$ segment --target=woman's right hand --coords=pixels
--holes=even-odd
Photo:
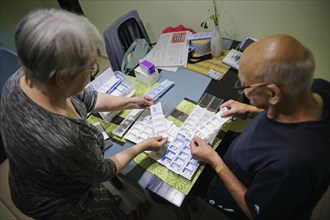
[[[166,143],[167,142],[167,138],[163,138],[162,136],[154,136],[156,137],[152,137],[145,140],[140,143],[143,147],[143,151],[151,150],[152,151],[157,151],[161,149]]]

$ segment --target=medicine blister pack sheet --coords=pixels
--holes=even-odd
[[[222,118],[221,115],[223,112],[227,111],[227,108],[223,108],[217,113],[211,112],[197,105],[194,110],[186,120],[179,130],[176,136],[170,143],[168,147],[160,159],[156,160],[160,163],[164,165],[169,169],[178,174],[190,180],[191,180],[200,165],[200,162],[192,158],[189,145],[191,138],[195,135],[200,137],[207,142],[212,143],[222,126],[230,117]]]
[[[190,152],[190,141],[193,136],[197,135],[207,142],[212,143],[222,126],[229,118],[222,118],[220,114],[227,110],[226,108],[222,108],[218,113],[212,112],[197,105],[185,121],[181,127],[177,127],[174,123],[165,118],[163,112],[161,102],[151,106],[149,111],[148,109],[141,111],[132,111],[118,127],[123,126],[119,129],[117,129],[113,132],[118,135],[122,135],[127,128],[129,122],[131,122],[135,118],[137,118],[135,122],[127,132],[124,138],[134,143],[138,143],[150,137],[160,135],[168,138],[168,145],[164,147],[161,151],[155,152],[148,152],[150,157],[174,172],[190,180],[191,180],[200,164],[197,160],[193,159]]]
[[[168,138],[168,141],[172,141],[174,137],[179,129],[175,124],[164,117],[158,117],[154,119],[153,120],[151,114],[150,110],[146,109],[139,115],[139,116],[135,122],[127,132],[124,137],[125,139],[130,141],[134,143],[138,143],[150,137],[155,136],[161,135]],[[158,126],[156,130],[154,130],[154,126]],[[151,108],[152,110],[152,105]]]
[[[190,180],[193,176],[195,172],[198,168],[200,164],[197,160],[193,159],[190,152],[190,147],[189,145],[191,138],[181,133],[178,133],[176,137],[174,139],[169,145],[164,153],[161,158],[157,160],[157,161],[165,166],[169,169],[178,174]]]

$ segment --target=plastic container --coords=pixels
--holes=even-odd
[[[134,95],[135,94],[136,82],[135,80],[130,78],[130,77],[119,71],[115,71],[114,74],[115,77],[119,79],[120,79],[121,82],[114,88],[112,89],[114,90],[107,94],[110,94],[116,96],[126,96],[130,97]],[[107,122],[109,122],[117,115],[122,111],[114,111],[112,112],[99,112],[99,114],[102,118],[104,120]]]

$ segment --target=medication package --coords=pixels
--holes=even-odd
[[[158,152],[153,151],[148,153],[150,157],[174,172],[190,180],[192,179],[195,173],[199,169],[200,162],[192,158],[190,151],[190,141],[195,134],[209,143],[212,143],[224,123],[230,119],[230,117],[224,118],[220,115],[228,109],[223,107],[219,112],[215,113],[196,105],[193,111],[184,122],[181,127],[177,127],[174,123],[166,118],[163,113],[161,104],[159,101],[158,103],[150,107],[150,110],[133,110],[122,123],[125,123],[125,120],[132,120],[136,118],[135,122],[127,132],[124,138],[134,143],[138,143],[150,137],[160,135],[168,138],[168,145]],[[123,135],[124,131],[115,133],[116,129],[113,133]]]

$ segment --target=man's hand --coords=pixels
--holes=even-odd
[[[212,166],[214,165],[212,164],[218,164],[218,161],[219,157],[217,153],[209,144],[204,141],[199,137],[198,136],[194,136],[191,140],[190,145],[191,154],[193,158],[198,160],[209,164]]]
[[[220,108],[226,107],[229,109],[220,116],[225,117],[231,116],[234,121],[236,118],[240,118],[245,119],[249,117],[250,118],[252,118],[259,113],[265,110],[261,109],[260,109],[251,105],[250,105],[232,100],[229,100],[221,105]]]

